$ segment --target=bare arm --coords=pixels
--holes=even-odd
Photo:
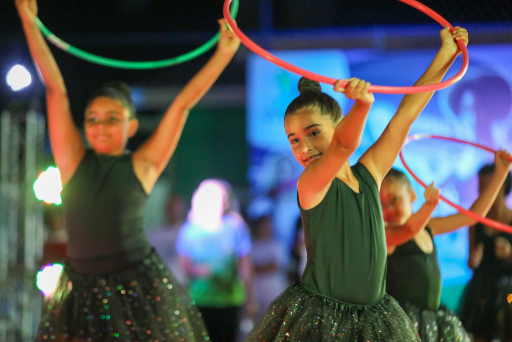
[[[203,68],[197,73],[176,98],[167,111],[157,129],[149,139],[135,152],[133,157],[135,171],[144,186],[145,190],[149,193],[170,159],[175,150],[182,133],[184,126],[190,111],[211,87],[229,63],[237,50],[240,42],[236,36],[230,31],[226,27],[224,20],[220,21],[221,35],[217,51]]]
[[[379,185],[392,166],[409,132],[411,126],[423,110],[435,92],[426,92],[428,93],[410,94],[406,95],[401,102],[395,114],[381,136],[364,154],[360,159],[360,162],[365,165],[370,172],[374,177]],[[461,28],[457,28],[450,34],[448,26],[441,31],[442,46],[436,55],[432,63],[426,71],[414,85],[419,86],[435,84],[441,81],[457,56],[460,52],[458,46],[454,40],[463,39],[466,45],[468,41],[467,31]]]
[[[347,161],[360,144],[363,131],[371,106],[374,100],[373,94],[367,92],[371,83],[356,79],[352,79],[346,89],[340,87],[341,80],[335,84],[335,90],[342,92],[349,98],[356,100],[353,106],[349,112],[345,117],[336,127],[331,143],[321,158],[317,161],[307,166],[299,179],[297,184],[301,208],[310,209],[320,202],[328,189],[330,184],[336,175]]]
[[[511,163],[509,159],[511,155],[505,151],[501,150],[495,154],[495,171],[488,186],[484,190],[470,208],[471,211],[481,216],[486,216],[497,196],[506,178],[511,166]],[[477,224],[476,220],[460,213],[448,216],[432,218],[429,223],[429,227],[431,227],[435,235],[437,235],[450,232],[465,226]]]
[[[57,165],[60,170],[62,181],[64,185],[70,180],[85,152],[85,148],[82,141],[80,134],[73,120],[70,109],[69,101],[64,81],[56,62],[45,40],[35,22],[37,14],[37,4],[36,0],[16,0],[16,6],[23,25],[23,28],[31,54],[40,72],[46,91],[49,131],[53,154]]]
[[[468,230],[469,238],[469,248],[468,267],[472,269],[476,269],[479,265],[483,256],[483,244],[481,243],[477,244],[476,242],[475,233],[475,226],[471,226]]]
[[[432,213],[438,205],[440,197],[440,191],[432,184],[426,189],[425,194],[426,202],[421,208],[408,219],[404,225],[396,227],[386,227],[386,241],[388,248],[403,244],[413,238],[426,227],[430,219]]]

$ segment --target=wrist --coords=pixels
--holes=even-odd
[[[425,209],[431,212],[433,212],[436,208],[438,206],[438,202],[434,203],[430,202],[425,202],[425,204],[423,206]]]
[[[22,23],[23,27],[30,28],[34,28],[32,27],[37,26],[36,23],[36,18],[35,16],[33,17],[26,17],[22,18]]]
[[[374,101],[375,100],[359,99],[354,102],[360,106],[366,108],[370,108],[372,105]]]
[[[443,44],[440,49],[438,53],[441,57],[443,57],[447,59],[451,59],[457,56],[458,54],[458,46],[456,45],[447,46]]]
[[[502,177],[506,177],[506,176],[510,171],[510,167],[496,167],[495,170],[495,174],[501,179]]]
[[[233,57],[235,55],[236,51],[234,51],[227,49],[226,50],[222,48],[218,47],[217,48],[215,54],[214,54],[215,56],[225,60],[230,61]]]

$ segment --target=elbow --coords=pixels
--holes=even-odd
[[[349,139],[337,139],[336,141],[336,145],[337,149],[346,153],[352,154],[356,151],[360,144],[361,140],[362,139],[357,139],[353,140]]]
[[[411,224],[408,222],[406,222],[404,226],[404,231],[408,232],[413,238],[417,233],[418,233],[425,227],[421,225],[415,225]]]

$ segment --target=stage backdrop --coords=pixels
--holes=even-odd
[[[249,208],[250,215],[272,214],[276,238],[291,248],[299,213],[297,205],[296,181],[302,170],[292,155],[283,126],[283,119],[286,106],[298,95],[297,84],[300,77],[277,67],[254,54],[248,59],[247,72],[247,138],[251,149],[249,177],[254,199]],[[425,133],[449,136],[484,144],[494,148],[512,148],[512,45],[487,46],[469,46],[470,65],[466,76],[456,85],[436,93],[422,114],[412,127],[411,133]],[[435,55],[436,50],[415,50],[388,52],[370,49],[360,50],[320,50],[273,52],[282,59],[309,70],[337,78],[358,77],[379,85],[400,86],[411,86],[426,69]],[[493,162],[493,155],[460,144],[431,140],[424,140],[410,143],[404,151],[407,162],[427,184],[432,181],[442,188],[443,195],[468,208],[477,196],[477,173],[482,164]],[[471,276],[471,272],[467,267],[467,229],[462,229],[457,232],[436,237],[443,278],[443,302],[453,308],[457,307],[461,292]],[[351,159],[351,164],[355,163],[365,150],[376,141],[395,112],[403,96],[376,94],[376,98],[365,129],[361,145]],[[345,114],[352,104],[341,95],[332,91],[332,86],[322,84],[323,90],[337,98]],[[448,215],[455,212],[449,206],[442,203],[433,216]],[[416,211],[423,203],[423,189],[412,180],[419,199],[414,205]],[[460,68],[461,60],[460,56],[453,66],[448,76],[455,74]],[[395,167],[404,170],[402,163],[397,159]]]

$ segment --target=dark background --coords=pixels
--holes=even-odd
[[[166,59],[189,51],[203,44],[218,30],[217,19],[222,17],[223,0],[40,0],[39,4],[39,17],[52,32],[65,41],[86,51],[110,58],[139,61]],[[242,30],[265,48],[271,49],[380,47],[398,49],[438,45],[438,38],[427,29],[428,37],[417,38],[418,28],[411,33],[407,25],[416,24],[439,28],[431,19],[422,13],[396,0],[241,0],[237,21]],[[246,172],[249,157],[245,139],[245,60],[249,51],[242,46],[239,52],[206,98],[199,104],[190,117],[177,150],[165,175],[175,184],[174,191],[188,196],[201,180],[208,177],[228,178],[238,189],[247,188]],[[109,68],[83,61],[51,46],[66,82],[75,121],[81,126],[85,102],[92,91],[111,80],[120,80],[159,99],[155,102],[143,101],[138,107],[141,129],[128,148],[134,149],[149,136],[177,92],[206,62],[211,52],[184,64],[162,69],[140,71]],[[0,0],[0,110],[16,111],[31,105],[44,113],[44,91],[39,81],[20,93],[12,93],[3,80],[8,70],[16,63],[26,65],[35,76],[13,0]],[[512,0],[424,0],[425,4],[441,14],[452,23],[476,28],[471,41],[479,43],[511,42]],[[232,93],[236,92],[229,101],[216,100],[220,94]],[[46,150],[50,157],[49,144]]]

